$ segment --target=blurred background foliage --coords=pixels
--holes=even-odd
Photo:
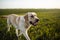
[[[0,9],[0,16],[5,15],[12,14],[14,14],[12,13],[22,15],[28,12],[36,12],[38,17],[39,17],[40,21],[39,21],[37,26],[32,26],[28,31],[29,36],[31,39],[32,40],[60,40],[60,9]],[[26,40],[24,36],[22,35],[18,37],[17,37],[15,33],[15,29],[12,25],[11,30],[10,32],[7,32],[7,23],[5,18],[2,18],[0,17],[0,40]]]

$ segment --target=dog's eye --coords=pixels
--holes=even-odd
[[[33,14],[31,17],[34,18]]]

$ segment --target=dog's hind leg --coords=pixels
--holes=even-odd
[[[16,34],[18,38],[18,29],[16,29]]]
[[[9,32],[10,30],[11,25],[9,24],[11,24],[8,18],[7,19],[7,27]]]

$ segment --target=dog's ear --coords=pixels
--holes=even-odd
[[[28,28],[29,25],[28,20],[28,15],[27,13],[24,17],[26,25],[25,28]]]
[[[28,15],[27,13],[24,17],[25,21],[28,21]]]

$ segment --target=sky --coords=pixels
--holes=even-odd
[[[6,8],[10,9],[13,8],[11,9],[22,8],[37,8],[35,9],[40,8],[44,8],[51,9],[49,8],[53,9],[51,8],[56,8],[60,9],[60,0],[0,0],[0,9],[8,9]]]

